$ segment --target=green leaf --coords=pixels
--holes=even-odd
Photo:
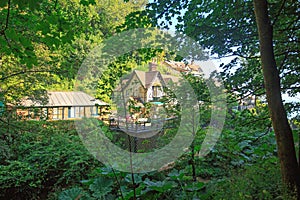
[[[201,182],[194,182],[190,183],[186,186],[184,186],[184,189],[191,192],[193,191],[197,191],[203,189],[205,187],[205,183]]]
[[[80,0],[80,4],[86,6],[91,5],[95,5],[96,4],[95,0]]]
[[[169,177],[176,180],[180,180],[184,177],[184,173],[183,170],[179,170],[181,171],[174,169],[168,174]]]
[[[0,7],[5,7],[7,5],[7,1],[0,1]]]
[[[7,37],[12,40],[13,40],[17,41],[19,37],[18,36],[15,30],[11,28],[11,29],[6,30],[6,32],[5,32]]]
[[[143,182],[142,180],[142,176],[139,174],[134,174],[134,179],[136,184]],[[129,183],[132,183],[132,175],[131,174],[127,174],[125,178],[125,181]]]
[[[38,23],[36,28],[41,31],[43,32],[41,33],[45,35],[50,32],[50,29],[49,24],[46,20],[45,22],[40,22],[39,25]]]
[[[58,200],[71,200],[78,199],[83,196],[84,193],[83,193],[82,189],[76,187],[74,188],[73,188],[66,190],[61,193],[60,194],[58,198]]]
[[[35,10],[35,9],[39,8],[39,6],[40,2],[37,0],[28,0],[29,5],[29,9],[31,10]]]
[[[14,3],[18,4],[19,8],[21,9],[25,9],[27,5],[27,1],[25,0],[18,0]]]
[[[94,196],[98,198],[102,198],[110,192],[112,191],[113,180],[107,178],[101,177],[94,179],[93,185],[92,183],[89,188],[93,193],[94,191],[93,196]]]
[[[26,48],[31,48],[29,49],[33,50],[31,42],[28,38],[21,36],[19,38],[20,43]]]
[[[148,188],[149,188],[156,191],[160,192],[164,192],[172,188],[177,186],[175,182],[165,181],[158,181],[154,182],[149,180],[150,179],[146,179],[144,182]]]
[[[81,180],[80,183],[82,183],[84,185],[88,185],[88,186],[92,184],[93,182],[93,180],[91,179],[87,179],[89,180]]]

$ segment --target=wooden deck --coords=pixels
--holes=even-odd
[[[170,128],[175,127],[176,124],[174,122],[176,118],[172,117],[174,118],[158,119],[152,119],[150,122],[146,120],[140,120],[134,123],[132,122],[126,122],[123,118],[123,120],[110,119],[110,123],[109,124],[110,130],[116,131],[120,131],[128,133],[128,134],[137,135],[140,137],[143,137],[143,135],[148,136],[154,135],[167,127]],[[168,124],[168,126],[165,125]]]

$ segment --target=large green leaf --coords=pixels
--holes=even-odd
[[[185,186],[184,187],[185,190],[190,192],[197,191],[198,191],[204,188],[205,187],[205,183],[201,182],[193,182],[189,183]]]
[[[93,196],[97,198],[103,199],[108,193],[112,191],[112,187],[113,183],[114,183],[112,179],[110,179],[102,177],[99,177],[94,180],[94,182],[90,185],[89,189],[93,192]]]
[[[61,193],[60,194],[58,198],[60,200],[72,200],[79,199],[77,200],[82,199],[80,198],[84,195],[84,191],[83,193],[82,189],[76,187],[74,188],[73,188],[66,190]]]
[[[168,190],[172,189],[172,188],[177,186],[178,185],[174,182],[168,181],[151,181],[148,179],[147,178],[144,182],[145,185],[149,188],[155,191],[162,192],[168,191]]]

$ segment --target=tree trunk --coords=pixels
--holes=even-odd
[[[269,111],[276,138],[279,159],[280,161],[281,173],[283,181],[290,189],[298,188],[298,196],[300,189],[300,172],[299,167],[297,161],[296,154],[292,132],[291,128],[288,122],[287,115],[283,105],[280,88],[280,81],[279,72],[277,68],[275,59],[274,55],[273,44],[273,32],[268,13],[268,5],[267,0],[254,0],[254,8],[259,37],[261,60],[267,99]]]

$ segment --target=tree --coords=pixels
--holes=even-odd
[[[254,13],[253,1],[225,1],[227,2],[198,0],[186,1],[166,0],[164,1],[155,1],[149,5],[149,15],[156,19],[166,19],[159,22],[161,26],[166,27],[173,22],[171,18],[177,18],[178,23],[176,29],[183,32],[197,41],[204,47],[211,50],[212,55],[217,55],[218,57],[231,56],[236,57],[227,65],[222,65],[224,70],[222,74],[226,82],[227,88],[229,92],[239,92],[242,98],[252,95],[259,96],[266,94],[268,99],[270,115],[276,135],[279,157],[281,165],[283,181],[288,185],[299,187],[299,167],[295,155],[294,142],[291,133],[281,97],[281,93],[288,93],[291,95],[299,95],[299,73],[299,36],[300,32],[299,17],[299,1],[284,0],[268,1],[262,1],[263,8],[256,6],[256,14],[263,13],[266,21],[256,20]],[[261,73],[260,55],[262,60],[263,73]],[[260,52],[258,48],[259,41],[261,45]],[[268,15],[265,14],[268,9],[269,11]],[[255,1],[256,5],[259,1]],[[180,13],[184,10],[183,14]]]
[[[54,1],[50,0],[30,1],[15,0],[15,1],[8,0],[0,2],[0,70],[1,92],[0,96],[4,96],[5,101],[16,104],[20,99],[26,96],[38,99],[45,94],[46,90],[56,89],[64,90],[73,88],[73,81],[82,62],[91,49],[98,45],[103,39],[112,35],[117,31],[117,27],[125,22],[125,17],[132,12],[142,9],[145,5],[145,1],[130,1],[126,3],[118,0],[109,1],[105,0],[70,0]]]
[[[273,44],[273,33],[272,26],[270,22],[268,11],[268,4],[266,0],[261,1],[259,0],[254,0],[254,8],[258,30],[260,45],[261,60],[262,66],[267,99],[268,103],[269,111],[276,137],[278,150],[278,154],[280,161],[282,177],[284,181],[288,186],[293,188],[297,187],[299,195],[300,193],[300,169],[298,165],[296,155],[293,137],[291,128],[288,122],[287,116],[283,104],[280,89],[280,79],[278,70],[274,55]]]
[[[48,103],[47,102],[46,90],[68,90],[73,89],[75,77],[82,62],[92,48],[96,46],[106,37],[108,37],[116,32],[116,27],[124,23],[126,15],[143,7],[143,2],[139,2],[131,1],[127,3],[117,0],[112,1],[102,0],[64,0],[58,1],[46,0],[34,1],[12,0],[0,1],[0,101],[7,105],[18,105],[23,98],[29,98],[34,101],[44,104]],[[1,139],[11,141],[11,130],[15,131],[14,126],[15,121],[11,119],[15,116],[11,109],[4,109],[2,105],[0,108],[0,126],[2,127],[0,135]]]

